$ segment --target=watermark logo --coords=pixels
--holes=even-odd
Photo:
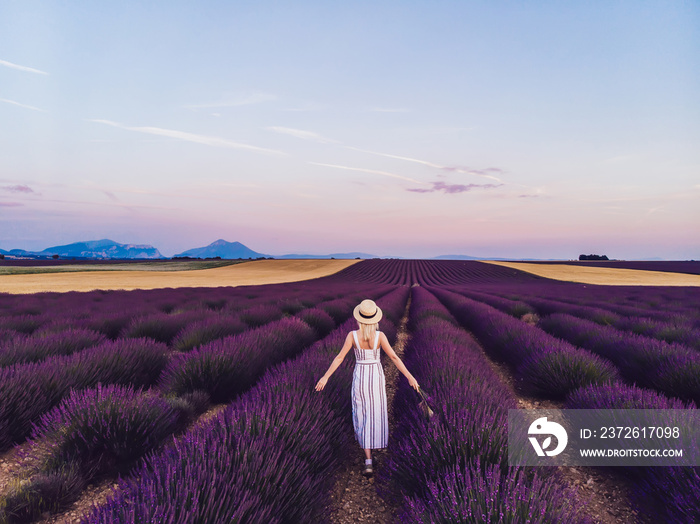
[[[560,454],[565,448],[568,442],[568,436],[564,427],[557,423],[552,421],[548,421],[546,417],[542,417],[535,420],[530,426],[528,430],[528,435],[547,435],[541,446],[536,436],[530,436],[529,440],[538,456],[555,456]],[[556,447],[551,450],[547,450],[552,443],[552,436],[556,437],[557,441]]]

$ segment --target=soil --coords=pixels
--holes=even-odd
[[[385,524],[397,521],[398,508],[392,506],[379,496],[376,489],[374,477],[364,477],[361,472],[364,465],[364,452],[358,447],[356,453],[352,454],[347,458],[339,474],[331,497],[332,502],[329,508],[329,521],[334,524],[375,523]],[[393,431],[395,423],[395,416],[393,412],[393,400],[396,392],[400,371],[393,364],[384,368],[386,383],[389,431]],[[397,332],[397,340],[393,347],[397,355],[401,358],[409,338],[408,331],[406,327],[410,303],[410,299],[403,317],[400,322]],[[373,463],[378,460],[378,464],[373,464],[375,473],[381,468],[387,455],[386,449],[372,450]]]
[[[311,259],[309,260],[258,260],[209,269],[178,271],[95,271],[6,275],[0,275],[0,292],[15,294],[46,292],[58,292],[124,289],[123,290],[191,287],[209,287],[254,285],[293,282],[326,276],[342,270],[358,262],[353,260]]]
[[[642,518],[630,504],[631,483],[626,479],[596,468],[580,466],[574,467],[558,467],[562,478],[577,492],[586,512],[596,524],[642,524],[649,521]],[[519,409],[563,409],[565,403],[526,395],[518,387],[509,368],[505,364],[493,361],[484,353],[487,360],[503,382],[509,386],[517,400]]]
[[[541,264],[517,262],[483,261],[492,264],[513,268],[550,279],[589,284],[606,285],[660,286],[700,286],[700,275],[655,271],[626,269],[620,268],[590,267],[562,264]]]
[[[328,509],[329,521],[334,524],[375,523],[389,523],[397,521],[398,508],[391,506],[378,495],[373,477],[367,478],[360,473],[364,463],[364,453],[358,448],[355,453],[349,453],[338,476],[331,497],[331,503]],[[588,515],[598,524],[629,524],[646,522],[629,504],[630,484],[626,479],[596,468],[584,467],[560,467],[560,472],[565,481],[577,491]],[[93,505],[103,503],[117,486],[114,478],[106,478],[89,485],[82,496],[63,513],[55,515],[47,515],[38,524],[70,524],[79,523],[82,516],[90,510]],[[528,396],[519,390],[511,372],[504,364],[492,361],[484,352],[487,360],[505,384],[511,388],[519,406],[524,409],[561,409],[564,403]],[[11,480],[31,468],[31,464],[21,453],[28,446],[24,444],[0,455],[0,495],[5,492]],[[399,370],[392,365],[385,368],[388,413],[390,432],[394,427],[393,401],[399,377]],[[410,335],[406,329],[408,306],[400,323],[394,350],[401,358]],[[210,418],[223,409],[226,405],[215,405],[203,414],[194,424],[198,424]],[[386,449],[372,451],[375,462],[375,472],[381,468],[386,456]]]
[[[79,499],[72,504],[61,513],[53,514],[46,513],[36,524],[78,524],[84,515],[88,513],[94,505],[99,505],[105,502],[118,486],[115,478],[110,476],[97,479],[84,490]],[[0,455],[0,495],[5,494],[12,480],[28,474],[32,469],[34,463],[31,459],[24,456],[23,452],[28,449],[29,444],[25,443]],[[192,423],[191,427],[204,422],[214,416],[225,408],[226,404],[218,404],[212,406]]]

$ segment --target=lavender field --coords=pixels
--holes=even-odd
[[[108,485],[107,497],[91,502],[77,519],[84,523],[328,522],[330,495],[347,457],[356,453],[351,415],[350,390],[354,361],[346,359],[321,393],[313,390],[355,324],[351,310],[364,298],[373,298],[385,313],[379,327],[393,344],[404,319],[408,338],[403,360],[430,397],[436,413],[429,421],[421,416],[415,394],[401,375],[392,407],[394,419],[385,461],[377,469],[376,490],[395,511],[389,522],[548,522],[700,522],[700,467],[607,468],[596,473],[627,488],[623,495],[592,506],[588,492],[556,468],[509,467],[507,449],[507,412],[530,400],[573,409],[594,408],[696,409],[700,401],[700,292],[690,287],[596,286],[547,280],[514,269],[471,261],[372,260],[359,262],[331,276],[294,283],[257,286],[0,295],[0,457],[6,466],[0,473],[0,523],[56,522],[79,501],[89,500],[90,485]]]

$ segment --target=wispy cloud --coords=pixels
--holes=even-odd
[[[291,128],[276,126],[268,127],[266,129],[274,132],[288,135],[305,140],[310,140],[322,143],[340,143],[337,141],[323,136],[315,132],[307,131]]]
[[[448,184],[441,181],[432,182],[433,187],[429,189],[407,188],[407,191],[421,193],[442,192],[448,194],[454,194],[468,192],[474,189],[490,189],[499,187],[503,184]]]
[[[16,202],[0,202],[0,207],[19,207],[24,206],[24,204]]]
[[[0,65],[10,68],[26,72],[43,75],[49,75],[49,73],[33,68],[16,64],[8,61],[0,60]]]
[[[35,193],[29,186],[25,185],[15,185],[13,186],[4,186],[0,189],[2,189],[6,191],[18,193]]]
[[[229,107],[235,107],[259,104],[262,103],[277,100],[277,96],[272,94],[259,92],[255,92],[253,93],[228,95],[216,102],[187,105],[183,107],[190,109],[209,109]]]
[[[16,101],[2,98],[0,98],[0,102],[6,103],[9,104],[28,109],[40,112],[46,112],[45,110],[38,108],[34,106],[27,105]]]
[[[309,161],[308,163],[314,165],[333,168],[337,169],[353,171],[384,176],[407,181],[420,184],[424,183],[412,178],[397,174],[384,171],[361,168],[339,165],[322,163],[314,162]]]
[[[219,147],[233,149],[241,149],[270,154],[285,155],[283,152],[233,141],[224,138],[197,134],[174,130],[148,126],[142,127],[136,127],[128,126],[112,121],[100,119],[89,119],[88,121],[107,125],[125,130],[176,139],[188,142],[196,143],[214,147]]]
[[[447,166],[419,159],[408,157],[383,153],[357,148],[350,146],[344,146],[348,149],[379,156],[411,162],[450,172],[454,172],[488,178],[502,184],[504,182],[494,174],[497,173],[503,173],[503,170],[497,168],[475,169],[470,169],[465,167],[455,166]]]

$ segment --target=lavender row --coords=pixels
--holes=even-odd
[[[607,309],[567,303],[562,301],[536,298],[528,298],[513,300],[488,293],[459,289],[460,294],[488,304],[517,318],[521,318],[527,313],[537,313],[543,316],[558,313],[564,313],[577,317],[584,318],[605,326],[611,325],[621,330],[658,339],[671,343],[675,342],[700,350],[700,330],[693,327],[688,317],[677,315],[669,315],[663,312],[658,315],[662,320],[651,318],[647,316],[621,316]]]
[[[87,484],[99,475],[123,473],[137,459],[153,450],[172,434],[181,429],[211,401],[226,402],[251,387],[266,368],[299,351],[318,338],[314,329],[299,319],[285,318],[262,327],[216,342],[170,361],[160,378],[161,392],[171,394],[167,399],[158,391],[142,393],[129,388],[109,387],[70,392],[57,407],[42,417],[32,434],[34,441],[25,453],[42,455],[42,467],[31,475],[31,479],[9,493],[2,505],[6,514],[27,523],[46,512],[56,512],[75,500]]]
[[[111,384],[130,384],[136,386],[148,386],[154,384],[166,365],[169,351],[165,344],[144,338],[136,339],[124,338],[79,351],[69,356],[50,356],[40,363],[16,365],[0,369],[0,450],[6,450],[14,444],[23,441],[29,434],[32,423],[41,415],[53,407],[72,389],[91,387],[98,383]],[[355,301],[352,297],[332,300],[321,305],[340,318],[348,317]],[[318,326],[322,325],[324,321],[321,314]],[[379,290],[386,293],[386,287]]]
[[[106,341],[104,335],[95,331],[84,329],[69,328],[65,330],[56,332],[48,332],[35,336],[29,336],[23,335],[7,337],[5,341],[0,340],[0,367],[6,367],[14,364],[38,362],[50,356],[59,355],[69,355],[87,348],[98,345]]]
[[[612,325],[622,330],[655,338],[669,342],[677,342],[700,350],[700,329],[693,326],[690,316],[684,316],[677,313],[673,314],[667,311],[658,309],[654,311],[624,308],[625,314],[618,314],[601,304],[597,304],[598,307],[589,305],[575,305],[553,300],[533,298],[527,298],[523,300],[534,308],[542,315],[558,313],[565,313],[590,320],[602,325]]]
[[[410,320],[413,338],[405,349],[403,360],[422,386],[428,391],[436,414],[429,421],[424,419],[417,407],[417,396],[405,379],[400,381],[394,402],[397,424],[390,437],[388,461],[378,476],[382,495],[401,506],[400,521],[414,523],[439,522],[586,522],[579,510],[575,494],[565,487],[553,471],[548,478],[540,478],[523,468],[507,467],[507,409],[515,409],[517,404],[512,394],[491,368],[477,343],[463,330],[458,328],[448,312],[433,295],[420,287],[413,290]]]
[[[402,285],[451,286],[469,284],[477,284],[506,282],[511,283],[544,281],[540,278],[522,271],[476,261],[439,260],[398,260],[394,259],[384,260],[373,259],[360,262],[349,267],[331,276],[324,277],[325,281],[336,283],[352,281],[363,283]]]
[[[646,317],[664,321],[672,320],[678,316],[687,318],[691,323],[698,320],[698,308],[700,308],[700,300],[694,287],[633,286],[593,286],[582,284],[555,282],[550,281],[537,284],[523,284],[512,287],[507,291],[501,286],[493,286],[489,289],[482,289],[514,299],[527,301],[536,300],[546,300],[537,304],[545,309],[554,303],[603,309],[610,313],[625,317]]]
[[[316,297],[307,297],[304,301],[285,299],[269,303],[258,304],[236,313],[218,310],[177,310],[169,313],[159,312],[135,317],[118,333],[118,338],[138,338],[147,337],[169,345],[178,351],[186,351],[211,341],[240,333],[252,327],[258,327],[291,314],[298,314],[309,305],[314,305]],[[19,363],[40,361],[51,356],[71,354],[103,342],[105,337],[102,333],[81,328],[64,328],[62,324],[54,324],[37,331],[32,335],[10,334],[0,338],[0,367]],[[320,307],[324,308],[334,314],[346,314],[348,297],[319,303]],[[101,319],[93,319],[93,323],[99,323]],[[308,317],[313,320],[313,314]]]
[[[633,486],[631,499],[639,514],[649,515],[652,521],[694,524],[700,521],[700,467],[625,467],[625,477],[632,480]],[[670,399],[654,391],[633,386],[616,384],[609,386],[590,386],[573,392],[567,399],[565,407],[571,409],[641,409],[662,410],[697,409],[693,403],[685,403],[676,399]]]
[[[347,332],[355,326],[355,319],[351,319],[295,359],[286,361],[268,372],[253,389],[242,395],[215,418],[187,433],[157,454],[149,457],[132,478],[121,482],[120,489],[106,504],[94,510],[83,522],[261,522],[313,522],[323,520],[335,474],[352,440],[349,391],[352,378],[352,369],[348,358],[338,369],[322,394],[314,392],[314,385],[342,345]],[[376,300],[389,313],[390,294],[385,301]],[[394,293],[407,295],[401,288]]]
[[[453,290],[461,295],[489,305],[509,315],[519,319],[528,314],[535,314],[536,310],[529,304],[520,300],[514,300],[487,293],[458,288]]]
[[[614,328],[564,314],[553,314],[540,321],[539,325],[551,335],[564,339],[578,346],[586,348],[615,363],[627,380],[684,399],[700,402],[700,354],[681,345],[671,344],[655,339],[620,331]]]
[[[298,315],[306,307],[298,302],[295,308],[266,303],[257,305],[237,313],[197,310],[167,313],[160,312],[133,318],[119,333],[118,338],[138,338],[147,337],[168,345],[178,351],[186,351],[214,340],[241,333],[252,327],[258,327],[280,319],[292,311]],[[32,335],[20,335],[8,336],[5,341],[0,340],[0,367],[18,363],[40,361],[50,356],[71,354],[104,341],[104,335],[95,331],[77,328],[64,328],[60,325],[43,328]],[[340,320],[346,316],[351,297],[318,303],[320,307],[329,311]],[[308,317],[313,320],[314,314]]]
[[[28,473],[23,481],[13,483],[0,501],[0,523],[29,523],[47,514],[56,513],[78,498],[88,483],[106,473],[114,474],[124,472],[134,461],[157,448],[164,440],[190,423],[206,407],[207,397],[195,395],[189,398],[164,398],[155,391],[135,390],[129,386],[99,386],[95,388],[71,392],[56,408],[43,416],[33,431],[33,437],[38,441],[24,452],[41,465]]]
[[[178,395],[200,391],[207,391],[213,403],[225,403],[252,386],[268,367],[289,358],[312,343],[317,337],[316,331],[303,321],[295,318],[287,318],[241,334],[211,342],[186,354],[173,356],[158,382],[162,390]],[[330,316],[325,316],[332,323]]]
[[[29,435],[33,423],[43,414],[59,403],[62,398],[72,389],[81,389],[101,384],[120,384],[146,387],[154,384],[167,363],[168,348],[163,344],[146,338],[110,341],[68,356],[52,357],[40,363],[17,365],[0,369],[0,450],[7,450],[15,443],[23,441]]]
[[[286,314],[294,314],[304,307],[309,307],[323,301],[329,301],[363,290],[349,283],[335,285],[332,289],[317,281],[312,281],[252,287],[192,288],[125,291],[104,291],[57,293],[41,293],[30,295],[14,295],[0,294],[0,331],[7,330],[28,335],[40,330],[56,331],[69,327],[90,329],[101,332],[109,338],[117,338],[125,330],[132,330],[132,337],[151,336],[137,331],[141,329],[149,330],[148,326],[139,327],[139,322],[147,322],[148,316],[155,315],[152,324],[158,325],[164,321],[173,324],[175,318],[186,319],[189,314],[195,315],[216,312],[232,315],[244,312],[249,318],[241,320],[247,325],[255,326],[255,307],[272,305],[279,308]],[[172,315],[173,319],[158,317],[158,314]]]
[[[582,386],[590,384],[603,384],[619,380],[619,372],[611,362],[583,349],[578,348],[562,340],[555,338],[536,327],[520,321],[487,305],[442,289],[434,288],[433,292],[447,307],[461,325],[473,333],[481,343],[485,350],[498,360],[505,362],[516,370],[516,376],[520,385],[532,393],[554,399],[563,399],[570,392]]]
[[[26,452],[32,454],[36,448],[43,455],[41,468],[32,474],[32,478],[8,494],[3,505],[7,514],[27,522],[45,512],[55,512],[75,499],[87,483],[97,476],[108,473],[115,474],[157,446],[168,436],[181,428],[206,407],[209,401],[226,402],[248,389],[267,368],[295,354],[332,329],[335,324],[329,315],[321,310],[303,310],[299,313],[315,323],[316,329],[298,319],[286,318],[236,336],[223,339],[171,360],[159,380],[162,393],[150,392],[143,393],[128,389],[112,387],[73,391],[55,409],[43,416],[33,432],[33,438],[38,439]],[[358,299],[349,298],[334,302],[336,310],[343,305],[345,319]],[[167,393],[179,396],[163,398]]]

